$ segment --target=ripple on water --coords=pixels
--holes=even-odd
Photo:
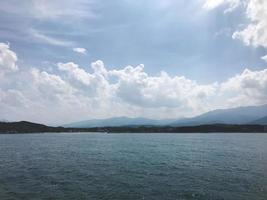
[[[215,200],[225,199],[230,200],[266,200],[267,194],[267,135],[261,134],[150,134],[79,134],[73,133],[71,134],[0,135],[0,199],[113,199],[120,200],[131,199],[166,200],[170,199]]]

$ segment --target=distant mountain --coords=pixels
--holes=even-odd
[[[254,124],[263,125],[267,125],[267,116],[263,117],[259,119],[253,121],[248,124]]]
[[[258,106],[239,107],[235,108],[227,109],[220,109],[208,112],[198,116],[191,118],[187,118],[178,120],[172,123],[171,124],[171,125],[176,126],[192,126],[204,124],[214,124],[218,123],[227,124],[248,124],[251,122],[261,118],[267,116],[267,103],[266,105]]]
[[[160,120],[156,120],[144,118],[137,118],[119,117],[104,119],[97,119],[81,121],[63,125],[63,127],[78,128],[104,127],[108,127],[131,126],[163,126],[167,125],[174,126],[193,126],[207,124],[249,124],[254,121],[267,116],[267,104],[260,106],[254,106],[240,107],[228,109],[220,109],[208,112],[191,118],[187,118],[175,120],[171,119]]]
[[[115,117],[117,118],[100,119],[96,119],[83,121],[77,122],[72,123],[63,125],[63,127],[80,128],[100,127],[109,127],[128,126],[143,126],[147,125],[160,126],[166,125],[171,123],[175,120],[168,119],[160,120],[156,120],[144,118],[137,118],[119,117]]]

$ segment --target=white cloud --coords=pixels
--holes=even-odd
[[[248,69],[245,69],[242,73],[235,76],[231,78],[227,81],[221,84],[221,92],[225,95],[229,95],[228,98],[228,102],[234,103],[234,105],[241,105],[258,104],[262,104],[267,102],[267,69],[266,69],[259,71],[252,71]]]
[[[76,1],[70,0],[63,0],[65,1],[59,0],[55,0],[51,1],[41,0],[35,1],[35,0],[32,2],[33,7],[33,11],[32,11],[35,16],[39,18],[50,19],[52,18],[57,19],[57,18],[62,19],[67,17],[68,18],[82,18],[93,17],[96,15],[92,12],[91,5],[96,2],[92,0],[74,0]]]
[[[204,8],[209,10],[214,9],[220,6],[227,4],[229,6],[227,10],[226,9],[226,13],[227,11],[231,11],[237,7],[240,3],[240,0],[204,0],[204,4],[203,6]]]
[[[106,70],[102,61],[97,61],[93,63],[92,62],[91,66],[93,70],[93,73],[89,73],[83,69],[78,66],[78,65],[71,62],[67,63],[58,63],[58,69],[66,73],[66,76],[63,77],[64,80],[70,84],[75,88],[82,94],[86,96],[95,97],[101,96],[100,99],[105,99],[112,95],[111,93],[114,92],[114,86],[108,82],[107,75],[107,70]]]
[[[78,53],[85,54],[86,54],[87,50],[85,48],[77,47],[78,48],[73,48],[73,51]]]
[[[233,35],[233,38],[242,40],[246,45],[257,47],[261,46],[266,48],[267,46],[267,1],[263,0],[249,0],[246,11],[247,18],[250,20],[250,24],[244,29],[240,31],[236,31]]]
[[[3,74],[9,72],[13,72],[18,70],[18,68],[16,64],[17,60],[17,58],[16,54],[12,51],[10,49],[9,44],[1,43],[0,44],[0,78],[2,73]]]
[[[249,21],[245,28],[241,30],[236,31],[232,34],[233,39],[238,39],[244,42],[245,45],[250,46],[257,47],[261,46],[267,48],[267,1],[263,0],[205,0],[204,4],[204,8],[209,9],[213,9],[219,6],[223,5],[227,5],[228,7],[227,11],[233,11],[237,6],[241,4],[245,7],[246,11],[246,16]]]
[[[219,83],[201,84],[182,76],[174,76],[172,77],[165,72],[152,76],[145,72],[144,64],[134,67],[130,66],[120,69],[112,70],[108,70],[105,66],[103,62],[99,60],[91,64],[91,72],[90,72],[74,63],[58,63],[58,69],[50,72],[40,70],[36,68],[23,68],[15,73],[5,73],[5,80],[1,79],[0,84],[0,118],[11,120],[27,120],[43,122],[54,122],[63,123],[82,119],[112,117],[115,116],[126,115],[134,117],[139,116],[157,118],[164,118],[187,116],[198,114],[216,108],[222,108],[240,105],[259,104],[267,103],[267,69],[259,71],[252,71],[248,69],[241,73],[220,84]],[[6,52],[0,54],[0,60],[6,60],[2,63],[8,63],[0,66],[12,72],[17,70],[16,60],[17,61],[16,53],[10,50],[8,44],[0,43],[1,51]]]
[[[73,44],[73,42],[59,39],[49,36],[46,35],[34,29],[31,29],[30,32],[31,36],[41,42],[44,43],[57,46],[72,46]]]
[[[72,87],[62,80],[58,75],[50,74],[44,71],[41,71],[35,68],[30,71],[32,79],[32,82],[34,86],[38,87],[38,91],[44,96],[47,98],[48,97],[51,95],[58,94],[65,94],[71,91],[72,89]]]
[[[262,57],[260,58],[267,62],[267,55],[266,55]]]
[[[33,18],[41,20],[59,20],[65,23],[71,20],[79,20],[96,16],[92,9],[94,4],[96,4],[96,0],[55,0],[51,1],[43,0],[30,0],[26,1],[16,0],[1,2],[0,11],[14,15],[22,16],[26,16],[29,18]]]
[[[180,76],[170,77],[166,72],[162,72],[159,76],[149,76],[144,70],[144,65],[140,65],[134,68],[134,67],[129,66],[121,70],[113,70],[108,73],[115,76],[119,79],[118,80],[116,93],[118,97],[131,104],[144,107],[186,107],[192,105],[194,100],[194,103],[198,103],[200,99],[213,94],[216,89],[213,85],[200,85],[195,82],[185,78],[186,77]]]
[[[91,80],[93,77],[92,75],[88,73],[83,69],[79,68],[80,67],[76,64],[71,62],[67,63],[58,63],[58,66],[59,70],[67,72],[68,78],[69,79],[72,81],[77,81],[85,85],[90,85]]]
[[[225,4],[225,0],[205,0],[203,7],[207,9],[213,9],[223,4],[224,2]]]

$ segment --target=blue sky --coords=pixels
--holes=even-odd
[[[262,69],[264,64],[260,57],[267,53],[263,48],[249,48],[239,41],[232,39],[232,34],[244,21],[244,12],[224,13],[224,5],[211,11],[203,8],[203,1],[163,1],[129,1],[125,0],[115,1],[88,1],[80,0],[75,3],[60,3],[60,1],[33,1],[37,3],[29,1],[8,1],[1,6],[1,29],[0,40],[10,42],[12,47],[23,61],[30,66],[48,62],[52,63],[74,61],[82,66],[86,66],[93,61],[101,59],[111,68],[121,67],[131,65],[145,64],[148,73],[156,74],[163,70],[171,74],[179,74],[202,82],[221,81],[233,75],[248,66],[252,69]],[[71,50],[75,47],[82,47],[87,49],[87,55],[78,55]],[[49,42],[35,36],[36,33],[56,41]],[[38,16],[41,9],[46,10]],[[245,8],[239,8],[240,11]]]
[[[143,63],[145,75],[150,78],[161,77],[163,70],[172,81],[177,77],[184,77],[198,85],[220,87],[237,75],[241,75],[247,67],[252,73],[260,72],[265,73],[266,63],[263,58],[267,53],[267,31],[265,27],[267,13],[266,2],[259,0],[176,0],[146,0],[116,0],[112,1],[96,0],[57,0],[53,1],[37,0],[24,1],[16,0],[0,1],[0,42],[7,45],[9,50],[16,54],[15,62],[19,69],[20,73],[32,73],[33,68],[41,73],[45,72],[52,76],[57,76],[65,82],[66,76],[63,70],[58,69],[58,63],[70,63],[77,64],[79,69],[94,75],[95,71],[89,65],[100,59],[108,73],[107,78],[109,84],[118,89],[119,85],[112,85],[117,78],[122,81],[122,73],[114,75],[114,71],[124,70],[127,65],[135,67]],[[131,95],[124,98],[125,105],[118,105],[118,112],[111,115],[147,116],[151,118],[169,117],[166,115],[158,116],[164,109],[168,114],[170,106],[177,114],[171,114],[171,118],[191,115],[207,111],[198,107],[207,106],[207,110],[227,105],[228,106],[234,97],[224,94],[223,100],[217,100],[221,94],[212,99],[212,103],[207,100],[195,107],[189,103],[173,104],[173,101],[178,102],[183,100],[173,98],[181,93],[178,88],[174,88],[174,95],[170,95],[170,99],[162,99],[156,100],[157,95],[148,92],[152,101],[133,103],[137,101]],[[14,83],[7,84],[4,80],[1,86],[3,94],[7,90],[18,90]],[[96,117],[103,118],[108,116],[103,107],[94,113]],[[239,105],[256,104],[266,103],[258,99],[245,101]],[[79,117],[66,119],[65,121],[84,119],[93,111],[88,112]],[[7,105],[2,105],[7,111],[1,118],[14,119],[8,113]],[[151,106],[154,110],[143,108],[148,104],[155,105],[159,106]],[[142,88],[139,95],[143,95],[147,88]],[[173,107],[156,101],[166,101]],[[125,112],[134,105],[133,112]],[[264,84],[261,89],[264,94],[266,88]],[[130,93],[134,90],[130,88],[124,95]],[[214,92],[205,90],[207,96]],[[5,74],[6,79],[12,82],[10,77]],[[106,98],[93,96],[102,100]],[[118,90],[115,95],[121,94]],[[243,88],[242,93],[247,93]],[[42,121],[48,121],[47,117]],[[262,84],[262,80],[258,80]],[[221,86],[213,86],[217,84]],[[22,91],[22,95],[26,96]]]

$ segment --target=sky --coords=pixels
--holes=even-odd
[[[0,2],[0,120],[7,120],[11,121],[24,120],[50,124],[60,124],[89,119],[124,116],[133,117],[144,117],[156,119],[190,117],[215,109],[267,104],[267,1],[263,0],[117,0],[110,1],[98,0],[10,0]]]

